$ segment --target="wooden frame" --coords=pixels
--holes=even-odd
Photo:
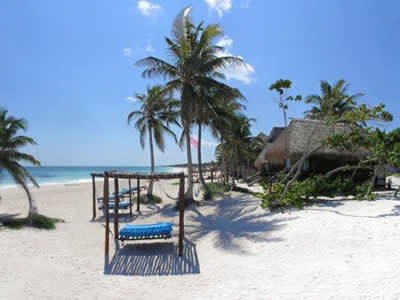
[[[96,177],[103,178],[104,178],[104,173],[91,173],[92,181],[92,220],[95,220],[96,218],[96,210],[97,212],[96,205],[96,199],[97,201],[96,192],[96,180],[95,182]],[[128,181],[129,191],[130,189],[129,198],[129,207],[130,211],[129,211],[131,218],[132,216],[132,197],[131,184],[131,180],[129,177]],[[140,187],[138,183],[137,187],[138,189],[138,193],[140,193]],[[109,171],[109,173],[114,173],[117,171]]]
[[[155,173],[151,174],[131,173],[104,172],[103,176],[104,180],[104,190],[103,205],[105,208],[104,212],[105,220],[105,256],[107,260],[109,256],[109,234],[110,230],[109,225],[109,179],[114,178],[115,203],[114,208],[114,238],[119,239],[119,189],[119,179],[137,179],[139,185],[141,179],[173,179],[180,178],[179,189],[179,200],[178,204],[179,212],[179,226],[178,249],[178,255],[183,256],[184,223],[184,192],[185,178],[184,173]],[[140,207],[140,189],[139,187],[137,200],[138,202],[138,211]]]

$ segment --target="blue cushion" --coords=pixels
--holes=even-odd
[[[127,237],[138,238],[152,236],[171,237],[172,225],[171,223],[167,222],[165,223],[150,224],[136,225],[130,224],[123,227],[120,231],[120,236],[123,237]]]
[[[130,191],[132,192],[137,190],[137,188],[138,187],[134,186],[130,189],[132,190],[129,190],[129,188],[123,188],[120,190],[118,195],[121,197],[126,194],[129,194]],[[109,194],[109,200],[115,200],[115,194],[114,192]],[[99,197],[98,196],[97,201],[103,201],[104,197]]]
[[[126,201],[122,201],[124,202],[119,202],[119,209],[126,209],[128,208],[130,203]],[[115,203],[116,202],[109,202],[109,209],[114,209]],[[100,207],[101,209],[104,208],[102,204]]]

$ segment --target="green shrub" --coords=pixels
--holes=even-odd
[[[358,186],[355,188],[355,192],[356,194],[354,195],[355,199],[360,200],[375,200],[376,196],[376,195],[371,192],[368,193],[369,185],[369,183],[365,183],[365,184]]]
[[[261,207],[269,209],[290,207],[301,208],[305,205],[313,203],[318,196],[325,196],[330,197],[355,195],[353,196],[357,199],[375,200],[375,196],[372,192],[368,193],[368,184],[360,184],[351,180],[351,177],[337,177],[328,179],[322,176],[315,176],[294,182],[289,188],[284,197],[281,199],[283,193],[286,185],[278,182],[263,185],[264,193],[255,195],[261,199]]]
[[[217,183],[208,183],[207,185],[208,189],[206,189],[203,193],[203,200],[209,200],[216,196],[221,195],[230,190],[230,186],[229,185],[225,185],[221,183],[215,182]]]
[[[152,193],[151,199],[149,199],[147,194],[142,194],[140,197],[140,202],[143,204],[149,204],[150,202],[158,204],[162,203],[162,198],[160,196],[153,194]]]

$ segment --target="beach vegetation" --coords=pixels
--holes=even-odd
[[[128,124],[135,120],[135,128],[140,132],[140,145],[144,150],[146,137],[148,135],[149,140],[151,173],[154,173],[155,169],[154,144],[163,152],[165,149],[165,144],[164,135],[166,134],[173,138],[177,142],[176,134],[171,129],[169,124],[179,125],[177,121],[176,101],[173,98],[171,93],[159,85],[155,85],[155,86],[147,88],[147,94],[142,94],[138,93],[134,96],[140,104],[140,109],[130,112],[128,116]],[[153,190],[153,182],[151,179],[147,192],[148,196],[151,197]]]
[[[274,83],[269,86],[269,90],[274,91],[276,91],[279,95],[278,104],[279,106],[282,110],[284,121],[285,127],[287,127],[287,118],[288,102],[291,101],[301,101],[302,99],[301,95],[291,96],[286,94],[285,92],[286,90],[291,88],[291,86],[292,82],[290,80],[286,79],[279,79]]]
[[[169,62],[159,58],[152,56],[147,57],[136,62],[136,65],[146,67],[146,70],[142,73],[145,78],[161,77],[167,80],[165,89],[169,91],[174,91],[180,93],[179,110],[181,123],[183,127],[183,132],[181,141],[181,145],[185,144],[187,157],[188,171],[188,179],[187,190],[185,193],[185,200],[189,205],[193,200],[193,169],[191,147],[191,131],[196,119],[196,112],[200,108],[195,104],[202,98],[198,98],[201,91],[212,91],[224,98],[242,97],[241,93],[235,89],[219,80],[225,78],[221,71],[230,66],[243,66],[244,62],[241,58],[230,56],[224,54],[224,47],[216,43],[216,39],[223,36],[223,31],[219,25],[211,25],[205,26],[202,21],[196,26],[191,17],[191,7],[186,7],[176,17],[172,28],[171,37],[165,38],[170,58]],[[209,104],[202,104],[202,109]]]
[[[141,195],[140,198],[140,203],[145,204],[153,203],[158,204],[162,203],[162,198],[154,193],[150,195]]]
[[[248,118],[243,114],[235,113],[230,119],[230,124],[225,131],[221,143],[216,148],[216,154],[217,160],[221,162],[226,174],[229,170],[231,174],[231,187],[234,188],[236,184],[235,182],[236,178],[243,177],[245,178],[247,174],[247,170],[256,158],[264,142],[260,137],[251,135],[251,123],[255,121],[254,119]]]
[[[221,196],[226,192],[230,190],[230,186],[229,185],[217,182],[213,183],[207,183],[208,189],[206,189],[203,193],[203,200],[210,200],[217,196]]]
[[[36,142],[30,137],[23,135],[18,135],[20,131],[26,131],[28,127],[27,121],[22,118],[17,118],[8,114],[7,110],[3,108],[0,108],[0,179],[3,172],[5,171],[8,173],[18,186],[22,187],[27,196],[29,204],[29,210],[27,218],[28,222],[32,224],[34,217],[38,215],[38,209],[34,198],[27,183],[30,183],[35,187],[39,188],[39,186],[35,179],[21,163],[28,163],[36,166],[40,166],[40,162],[35,157],[27,153],[21,151],[26,145],[36,145]]]
[[[27,218],[9,218],[1,221],[4,227],[11,229],[21,229],[25,227],[30,227],[40,229],[51,230],[56,228],[56,224],[58,223],[62,223],[65,221],[64,220],[57,218],[53,218],[38,214],[37,214],[31,217],[31,219]]]
[[[323,79],[320,84],[321,95],[314,94],[308,95],[305,100],[305,103],[313,105],[312,108],[304,113],[306,118],[319,120],[340,119],[343,115],[356,109],[356,101],[364,95],[360,93],[349,95],[348,92],[350,85],[343,79],[339,79],[333,86]],[[343,122],[346,120],[339,120]]]
[[[356,101],[363,94],[347,95],[348,84],[344,80],[340,80],[332,87],[325,81],[321,81],[321,90],[322,96],[311,95],[306,98],[306,102],[316,104],[312,109],[306,112],[307,117],[321,120],[323,125],[334,126],[338,124],[347,124],[346,129],[339,133],[333,132],[321,141],[318,145],[314,145],[297,160],[289,170],[269,179],[264,185],[264,194],[258,195],[262,200],[261,207],[301,207],[305,204],[315,200],[319,196],[343,196],[351,195],[358,199],[366,199],[371,200],[375,197],[373,193],[378,171],[389,165],[396,167],[400,165],[400,129],[396,129],[390,132],[386,132],[378,127],[372,125],[372,121],[389,122],[394,118],[385,108],[385,104],[381,103],[373,107],[369,107]],[[317,151],[330,148],[340,152],[355,153],[353,152],[365,153],[356,164],[339,166],[317,177],[312,175],[304,178],[302,170],[304,161]],[[346,172],[348,173],[347,177],[336,177]],[[358,181],[359,175],[364,176],[364,181]]]

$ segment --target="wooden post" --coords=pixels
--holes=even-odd
[[[131,178],[129,178],[129,201],[130,215],[132,218],[132,197],[131,182]]]
[[[96,190],[95,181],[95,177],[96,176],[92,175],[92,190],[93,204],[92,202],[93,206],[93,215],[92,219],[93,221],[96,217]]]
[[[108,261],[109,255],[109,209],[108,211],[109,203],[108,199],[109,191],[109,180],[108,175],[106,172],[104,175],[104,181],[103,188],[104,186],[103,199],[103,203],[105,222],[105,255],[106,261]]]
[[[178,255],[181,256],[183,255],[183,249],[184,229],[184,195],[185,183],[184,176],[183,173],[181,179],[180,177],[179,194],[179,204],[178,202],[179,210],[179,230],[178,249]]]
[[[118,239],[119,235],[118,225],[119,217],[119,179],[120,178],[116,177],[114,179],[114,195],[115,199],[114,210],[114,238],[117,239]]]
[[[140,189],[141,191],[140,184],[140,180],[138,176],[137,181],[137,212],[140,212]]]
[[[211,169],[211,183],[213,183],[213,169]]]

